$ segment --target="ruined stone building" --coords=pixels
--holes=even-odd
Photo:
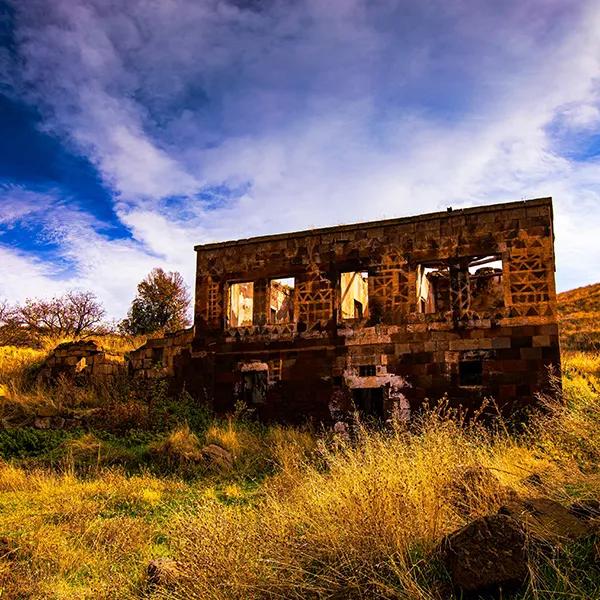
[[[552,199],[546,198],[445,212],[196,246],[197,264],[195,320],[191,344],[169,354],[173,373],[193,392],[207,399],[217,411],[231,410],[238,399],[245,402],[266,419],[328,421],[354,406],[365,413],[384,418],[396,413],[405,416],[428,399],[436,401],[446,393],[451,402],[475,409],[485,397],[491,397],[507,412],[527,405],[548,383],[548,366],[560,364],[554,274]],[[162,360],[170,341],[153,341],[138,357],[139,363]]]

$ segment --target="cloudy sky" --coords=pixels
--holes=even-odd
[[[597,1],[539,0],[491,1],[435,0],[0,0],[0,296],[15,301],[77,288],[95,290],[113,317],[123,316],[140,279],[154,266],[178,270],[193,283],[194,244],[298,229],[417,214],[436,210],[551,195],[555,203],[559,290],[600,281],[600,5]]]

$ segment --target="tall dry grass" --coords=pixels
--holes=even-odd
[[[179,425],[155,446],[176,461],[196,461],[203,444],[216,443],[231,453],[234,462],[230,471],[200,471],[194,478],[160,477],[149,473],[127,476],[117,468],[106,468],[102,459],[111,448],[93,432],[65,442],[66,458],[55,470],[32,468],[30,464],[0,463],[0,598],[97,599],[168,598],[172,599],[353,598],[449,599],[453,597],[435,550],[443,536],[475,517],[495,512],[510,497],[547,496],[567,505],[577,499],[600,498],[600,395],[598,391],[600,356],[580,353],[564,356],[563,395],[546,401],[545,409],[522,435],[511,434],[499,423],[492,428],[461,421],[441,410],[430,412],[408,430],[401,427],[386,432],[362,428],[353,442],[282,427],[265,427],[233,419],[209,423],[202,431]],[[519,597],[531,599],[600,597],[600,572],[592,563],[593,549],[564,547],[546,555],[530,554],[531,584]],[[178,562],[178,575],[170,584],[149,589],[145,574],[149,559],[168,555]],[[85,476],[77,475],[73,465],[82,456],[92,464]]]
[[[319,456],[307,461],[281,461],[282,469],[264,485],[258,502],[250,508],[236,505],[225,507],[210,498],[174,519],[171,533],[180,570],[179,580],[160,592],[159,597],[187,599],[300,598],[447,598],[451,596],[435,551],[442,537],[474,518],[495,513],[509,498],[547,496],[566,505],[578,499],[600,498],[600,397],[593,388],[600,357],[579,354],[565,358],[565,392],[561,398],[545,398],[546,412],[534,418],[527,433],[515,437],[499,423],[496,428],[464,423],[439,410],[425,415],[409,432],[401,428],[387,432],[362,430],[356,444],[321,444]],[[577,570],[577,549],[572,557],[565,548],[561,559],[531,553],[532,582],[522,597],[541,598],[562,597],[579,598],[600,597],[600,571],[590,563]]]

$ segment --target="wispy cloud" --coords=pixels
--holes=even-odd
[[[116,213],[133,239],[114,241],[95,224],[84,219],[75,234],[61,238],[61,251],[74,263],[72,282],[98,289],[115,313],[123,312],[138,279],[155,263],[182,270],[193,281],[193,243],[422,212],[441,208],[548,195],[555,196],[559,285],[564,288],[600,280],[600,246],[594,242],[600,225],[600,162],[596,153],[571,151],[582,147],[581,137],[592,135],[600,121],[600,10],[596,3],[537,0],[502,3],[339,0],[270,1],[261,4],[223,1],[62,0],[14,2],[16,55],[20,73],[12,92],[41,109],[46,129],[92,160],[113,194]],[[224,190],[218,203],[209,195],[212,189]],[[42,270],[38,276],[53,281],[52,271]],[[22,295],[16,282],[8,293]],[[27,199],[12,213],[26,211]]]

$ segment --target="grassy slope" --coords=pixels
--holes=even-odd
[[[564,292],[558,295],[559,318],[560,322],[563,347],[571,349],[600,349],[600,283]]]
[[[547,496],[567,504],[578,498],[600,498],[600,354],[578,353],[564,355],[564,403],[550,403],[548,415],[536,419],[529,434],[514,438],[500,426],[494,433],[476,426],[467,427],[436,412],[426,416],[410,435],[402,429],[384,434],[363,430],[356,445],[291,429],[259,427],[243,420],[214,421],[188,413],[179,398],[174,404],[159,390],[148,390],[149,417],[144,430],[71,432],[58,439],[54,433],[24,429],[0,434],[0,449],[7,459],[0,462],[0,597],[62,600],[168,598],[204,599],[289,598],[383,598],[450,599],[446,578],[434,551],[443,536],[476,516],[495,512],[511,490],[523,497]],[[533,584],[519,598],[600,598],[600,570],[593,564],[594,545],[566,544],[559,552],[543,555],[532,551],[529,558]],[[112,403],[105,422],[118,424],[124,415],[139,415],[140,401],[129,389],[74,390],[23,390],[18,371],[39,358],[36,353],[7,350],[4,363],[0,348],[0,380],[9,381],[11,396],[1,410],[14,410],[15,403]],[[174,556],[182,567],[180,576],[170,585],[149,591],[145,581],[145,568],[150,558]],[[232,452],[235,460],[232,471],[208,470],[193,460],[204,443],[218,443]],[[462,481],[468,467],[485,466],[495,476],[479,481]],[[527,484],[526,477],[534,472],[541,477],[541,485]]]

